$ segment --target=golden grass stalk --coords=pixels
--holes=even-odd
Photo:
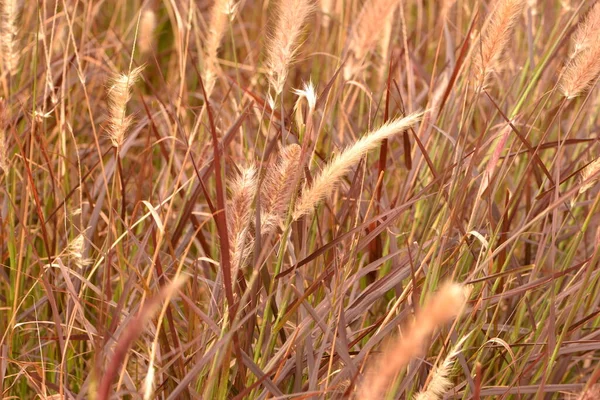
[[[350,79],[361,67],[368,53],[373,50],[382,36],[382,32],[387,28],[385,22],[389,15],[394,13],[397,6],[400,2],[399,0],[373,0],[365,2],[358,18],[352,30],[348,47],[351,55],[344,68],[344,75],[346,79]]]
[[[269,72],[269,81],[271,86],[277,95],[281,94],[288,74],[288,68],[296,53],[299,47],[298,42],[304,24],[314,8],[313,3],[308,0],[281,0],[278,5],[276,20],[275,29],[268,46],[267,59],[267,65]]]
[[[418,393],[414,398],[414,400],[437,400],[442,399],[442,396],[451,388],[451,382],[449,378],[450,371],[456,358],[461,351],[462,346],[468,337],[468,335],[460,340],[452,349],[440,365],[436,366],[431,372],[429,376],[429,382],[426,389]]]
[[[113,146],[120,148],[124,142],[126,133],[133,121],[133,117],[126,113],[127,104],[131,98],[132,88],[135,83],[139,78],[143,67],[139,67],[126,74],[121,74],[114,77],[108,90],[109,104],[109,115],[108,134]]]
[[[574,52],[564,68],[560,85],[560,89],[567,99],[571,99],[580,95],[590,87],[595,79],[600,75],[600,42],[598,38],[600,34],[600,3],[596,3],[585,18],[579,25],[573,37],[574,48]]]
[[[15,75],[18,69],[19,65],[20,54],[18,49],[17,36],[18,31],[17,24],[19,9],[18,0],[4,0],[2,3],[0,25],[1,38],[0,39],[0,46],[3,56],[5,65],[10,75]]]
[[[581,178],[582,185],[579,190],[579,194],[581,194],[593,187],[600,178],[600,176],[594,177],[600,169],[600,158],[597,158],[586,166],[581,172]]]
[[[489,76],[492,72],[498,68],[500,58],[509,40],[511,31],[524,6],[524,0],[499,0],[482,36],[481,42],[475,45],[478,46],[474,55],[474,76],[477,88],[484,87]]]
[[[138,45],[141,54],[146,54],[151,51],[154,41],[154,32],[156,28],[156,16],[155,12],[151,9],[147,8],[142,13],[142,14],[139,26]]]
[[[366,400],[378,400],[384,398],[386,390],[400,370],[404,367],[413,359],[423,354],[427,340],[432,333],[439,327],[449,322],[461,313],[469,296],[470,290],[463,285],[449,282],[441,286],[440,290],[429,299],[417,313],[413,321],[405,330],[405,334],[398,338],[382,352],[382,354],[367,366],[365,377],[358,391],[357,399]]]
[[[240,265],[248,255],[252,248],[249,232],[252,213],[252,206],[257,188],[257,171],[253,165],[242,170],[238,176],[230,183],[231,195],[227,205],[227,212],[228,232],[230,243],[231,264],[234,272],[236,272]],[[235,278],[236,274],[232,273],[232,277]]]
[[[576,30],[573,35],[573,50],[572,57],[573,57],[583,50],[596,45],[600,34],[600,2],[596,2],[592,7],[584,18],[583,21],[579,23]]]
[[[208,34],[205,46],[203,80],[207,96],[210,97],[215,85],[219,69],[218,58],[218,52],[223,38],[226,32],[228,24],[235,16],[238,4],[231,0],[216,0],[211,11],[210,17]]]
[[[416,113],[405,117],[393,120],[385,124],[378,129],[364,136],[351,146],[345,149],[328,164],[314,180],[311,186],[304,189],[293,214],[294,219],[297,219],[312,212],[319,202],[334,191],[342,177],[368,152],[378,146],[381,141],[402,132],[419,121],[422,117],[422,113]]]
[[[261,230],[263,234],[268,233],[280,226],[285,220],[289,205],[294,189],[294,183],[299,166],[301,149],[299,145],[295,144],[291,144],[282,149],[277,161],[274,166],[268,168],[262,185],[261,196]]]

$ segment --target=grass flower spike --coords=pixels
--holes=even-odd
[[[111,82],[108,90],[109,106],[109,118],[108,135],[114,147],[120,148],[124,142],[128,130],[133,121],[133,117],[127,114],[126,108],[131,96],[133,86],[139,78],[143,67],[139,67],[126,74],[121,74],[115,77]]]
[[[406,117],[393,120],[385,124],[378,129],[367,134],[360,139],[355,143],[344,150],[331,161],[315,178],[312,185],[304,189],[294,212],[294,219],[297,219],[304,215],[311,213],[318,203],[332,193],[339,183],[342,177],[346,175],[352,166],[356,165],[365,154],[373,149],[380,144],[382,140],[387,139],[406,130],[418,122],[423,114],[416,113]]]

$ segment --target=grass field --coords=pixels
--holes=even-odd
[[[600,0],[0,0],[0,391],[3,399],[417,399],[600,399],[600,188],[600,84]]]

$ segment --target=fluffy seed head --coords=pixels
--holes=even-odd
[[[581,172],[581,179],[582,185],[579,190],[579,195],[585,192],[594,186],[596,182],[600,179],[600,176],[594,177],[600,169],[600,158],[597,159],[588,164]]]
[[[597,77],[600,75],[600,42],[598,38],[600,34],[600,2],[597,2],[592,8],[584,19],[579,25],[573,37],[573,43],[574,51],[564,68],[560,85],[560,89],[567,99],[571,99],[580,95],[592,86]]]
[[[233,269],[237,269],[239,265],[247,256],[251,248],[251,244],[249,236],[249,230],[252,213],[252,206],[257,186],[257,175],[255,166],[251,166],[242,170],[238,176],[230,183],[231,193],[230,199],[227,205],[227,218],[231,257]]]
[[[359,389],[357,398],[364,400],[376,400],[384,398],[388,386],[400,370],[407,365],[410,360],[421,355],[424,351],[427,339],[437,328],[449,322],[462,312],[470,293],[470,288],[454,283],[445,283],[440,289],[418,312],[414,320],[407,328],[404,335],[396,340],[372,363],[368,365],[365,378]]]
[[[476,44],[477,48],[474,55],[474,76],[476,87],[480,88],[485,86],[490,73],[497,69],[499,65],[499,60],[510,38],[510,33],[524,6],[524,0],[499,0],[483,34],[480,43]]]
[[[600,33],[600,2],[597,2],[589,11],[582,21],[578,25],[576,30],[573,35],[573,52],[572,57],[573,57],[586,48],[597,45],[598,37]]]
[[[220,46],[228,25],[228,21],[233,20],[239,4],[232,0],[216,0],[211,11],[208,34],[205,44],[204,53],[204,62],[203,79],[206,92],[209,98],[214,88],[219,70],[218,59],[218,53]]]
[[[1,2],[0,25],[0,48],[2,51],[2,55],[5,66],[11,75],[15,75],[19,66],[20,55],[17,42],[19,5],[17,0],[5,0]]]
[[[334,11],[335,1],[333,0],[319,0],[319,4],[320,10],[323,15],[322,17],[321,24],[324,28],[328,28],[330,24],[331,20],[331,15]]]
[[[460,340],[453,348],[440,365],[436,366],[430,373],[430,379],[426,389],[418,393],[414,398],[414,400],[437,400],[442,399],[444,394],[450,389],[451,383],[449,376],[454,361],[460,352],[464,341],[468,338],[468,334]]]
[[[72,260],[77,267],[81,268],[85,266],[90,264],[91,260],[84,257],[85,237],[84,233],[85,232],[81,233],[74,239],[68,244],[66,253],[68,257]]]
[[[154,11],[148,8],[143,11],[142,14],[139,27],[138,42],[138,46],[141,54],[145,54],[149,52],[152,48],[153,44],[153,37],[156,26],[156,15]]]
[[[317,98],[316,91],[312,81],[307,82],[309,83],[304,83],[302,89],[293,89],[293,92],[300,97],[306,99],[310,109],[313,110],[315,109]]]
[[[577,400],[596,400],[600,398],[600,385],[598,384],[597,384],[592,386],[580,394],[577,398]]]
[[[421,113],[416,113],[403,118],[396,119],[385,124],[378,129],[364,136],[351,146],[345,149],[328,164],[314,180],[310,187],[305,188],[294,212],[294,219],[297,219],[304,215],[311,213],[315,206],[334,190],[344,175],[368,152],[373,149],[383,140],[402,132],[419,121],[422,115]]]
[[[365,2],[352,31],[348,48],[351,54],[344,68],[344,75],[346,79],[350,79],[353,75],[359,71],[368,53],[373,50],[382,36],[382,33],[386,27],[385,20],[393,13],[400,2],[399,0],[373,0]]]
[[[135,83],[139,78],[143,67],[139,67],[126,74],[122,74],[115,76],[110,84],[108,91],[109,103],[109,117],[108,134],[113,146],[120,148],[124,142],[126,133],[133,121],[133,117],[126,114],[126,108],[127,104],[131,98],[132,88]]]
[[[267,65],[269,72],[269,83],[277,95],[281,94],[288,74],[288,67],[297,52],[299,46],[297,43],[303,28],[305,22],[313,11],[314,7],[312,2],[308,0],[281,0],[278,5],[275,28],[268,47],[267,60]]]
[[[0,129],[0,169],[4,171],[4,173],[8,173],[8,152],[6,139],[6,135],[4,130],[1,126]]]
[[[261,202],[261,232],[268,233],[280,226],[284,221],[289,207],[289,203],[294,190],[294,184],[299,165],[301,149],[299,145],[295,144],[291,144],[282,149],[277,161],[274,166],[268,168],[262,185]]]

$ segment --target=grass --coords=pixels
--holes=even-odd
[[[164,399],[368,398],[395,399],[594,399],[598,394],[600,343],[600,212],[599,169],[600,61],[600,3],[588,0],[368,0],[113,1],[0,0],[0,391],[5,399],[159,398]]]

